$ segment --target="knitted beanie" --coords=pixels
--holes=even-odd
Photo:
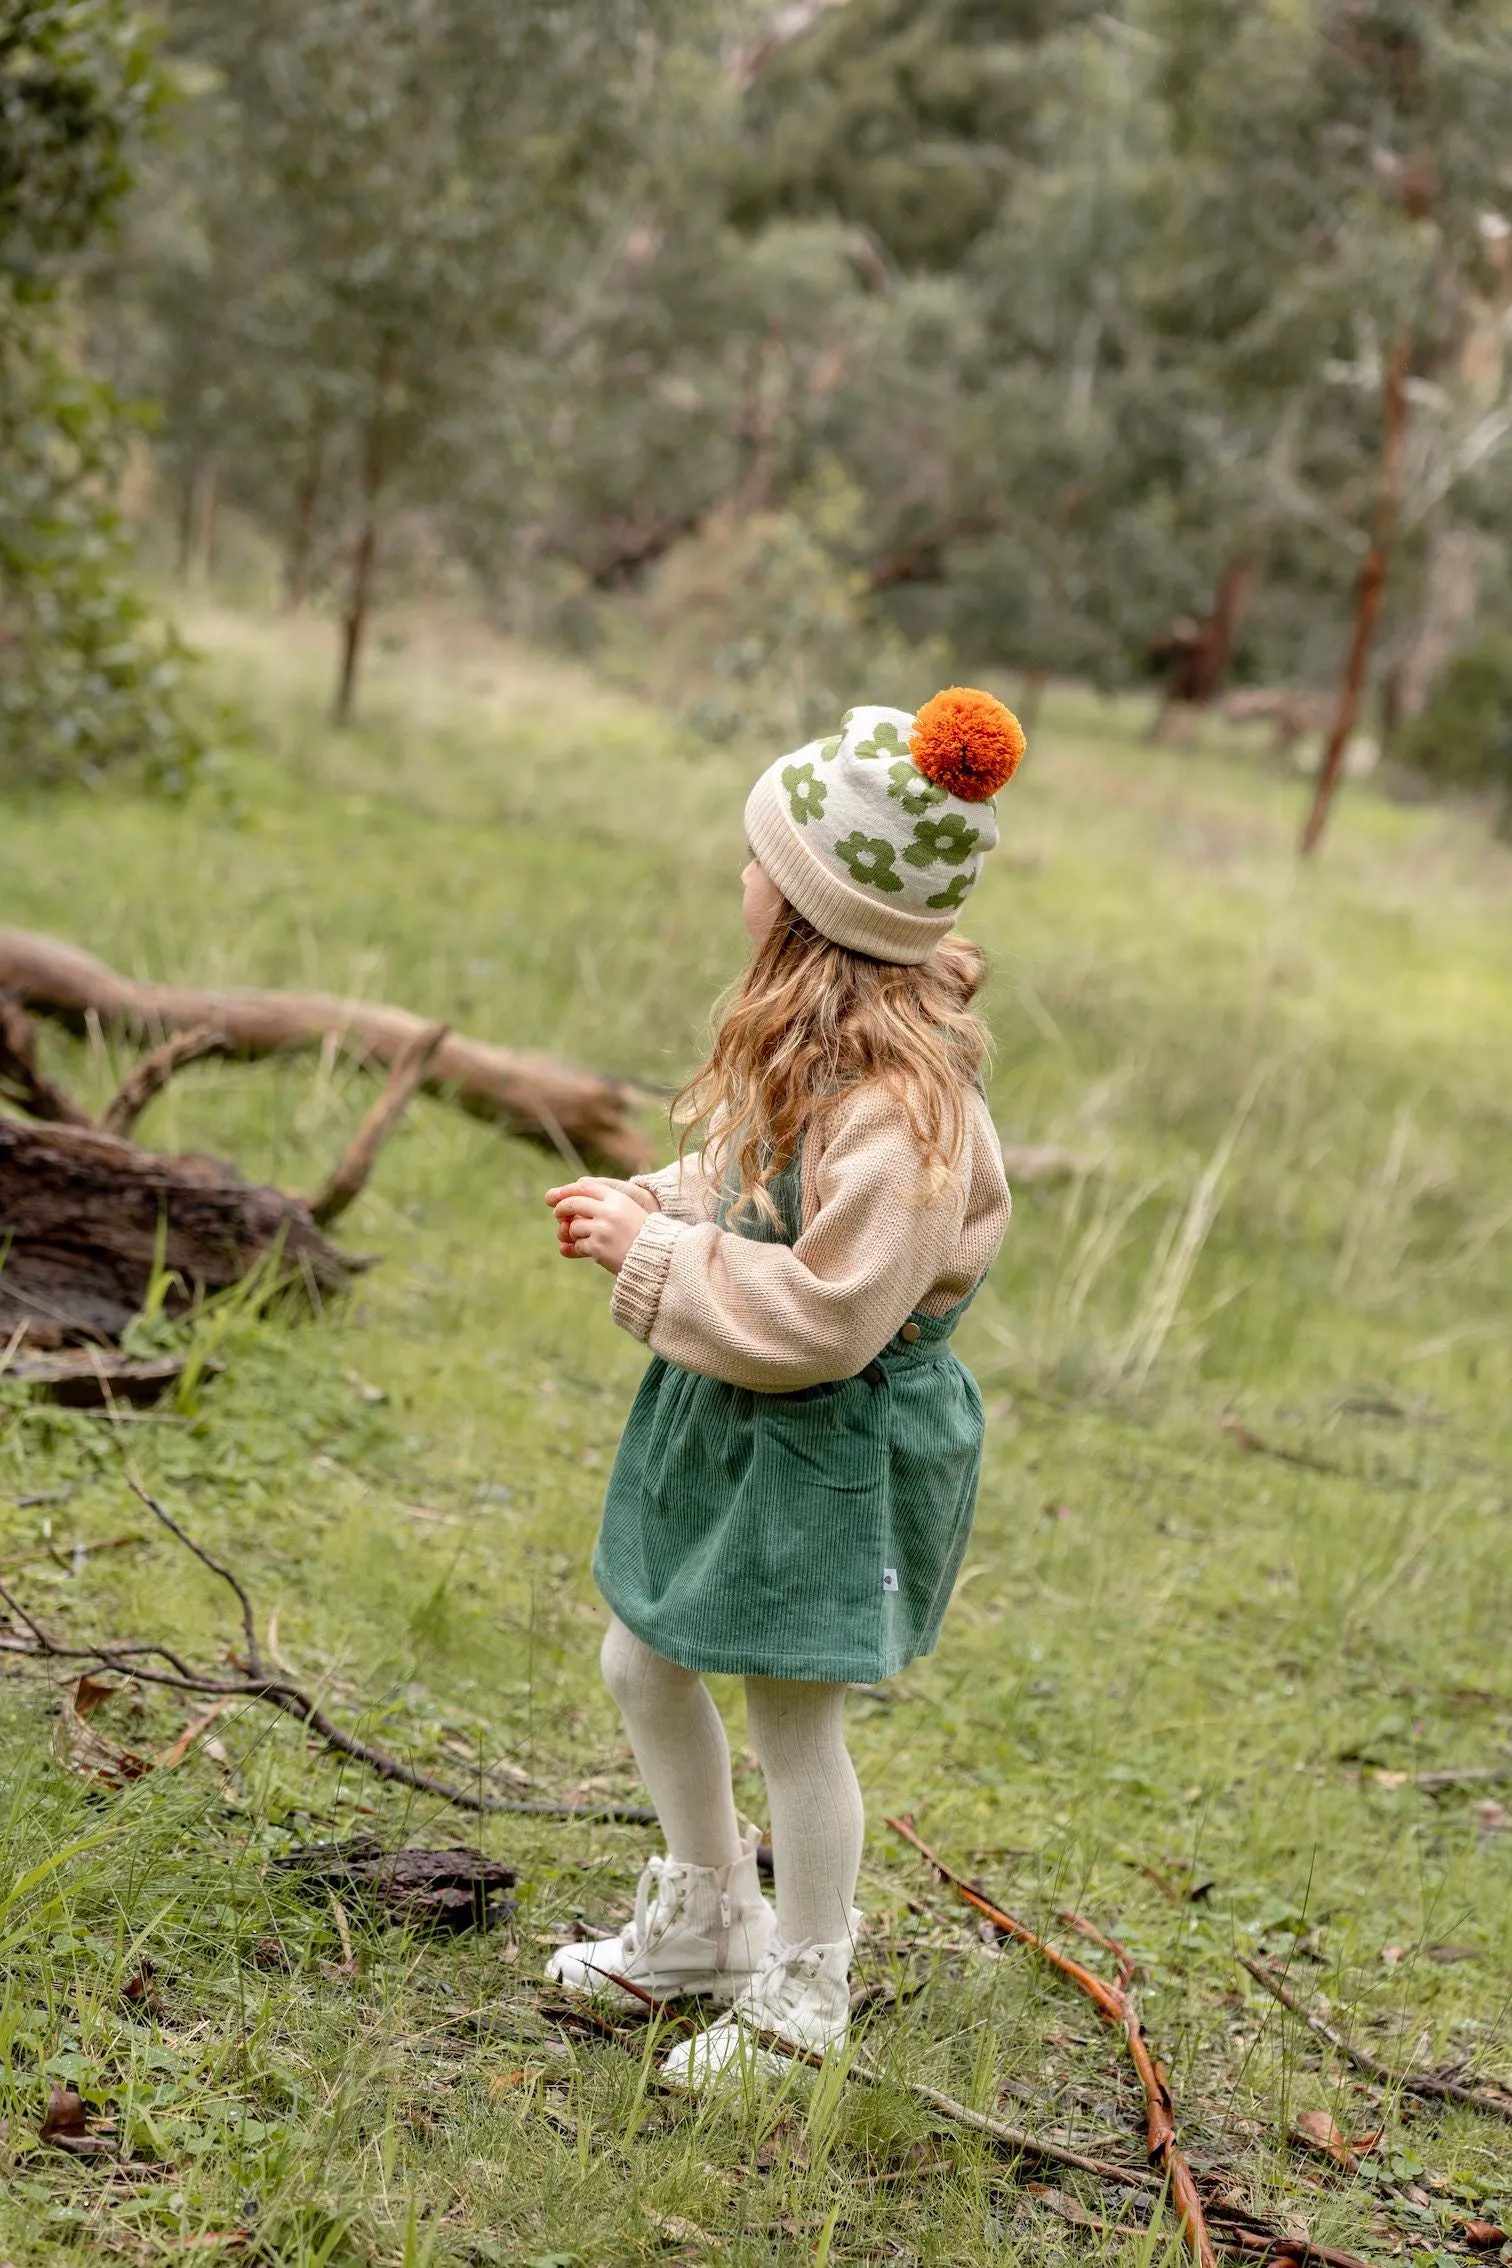
[[[1024,734],[1012,713],[987,693],[956,686],[934,696],[915,715],[880,705],[847,710],[836,733],[779,758],[758,779],[746,803],[746,829],[752,853],[791,905],[827,938],[875,959],[896,964],[922,963],[949,929],[980,873],[983,856],[998,840],[992,796],[1012,777],[1024,750]]]

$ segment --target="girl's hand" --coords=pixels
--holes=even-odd
[[[627,1181],[605,1176],[584,1176],[573,1183],[552,1188],[545,1193],[545,1201],[557,1214],[559,1254],[565,1258],[585,1257],[571,1233],[572,1217],[560,1210],[564,1200],[584,1193],[594,1195],[615,1192],[628,1197],[645,1213],[660,1211],[659,1201],[651,1190]]]
[[[616,1275],[649,1212],[659,1208],[643,1201],[651,1193],[606,1180],[586,1179],[549,1195],[556,1218],[560,1253],[565,1258],[591,1258]]]

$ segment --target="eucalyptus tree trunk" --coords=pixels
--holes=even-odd
[[[343,618],[341,663],[333,716],[339,726],[350,721],[360,659],[369,620],[378,548],[378,505],[384,477],[384,375],[382,371],[364,439],[361,482],[361,519],[353,556],[348,599]]]
[[[306,470],[296,496],[294,517],[285,570],[286,608],[291,613],[300,612],[308,596],[315,516],[319,500],[323,470],[324,432],[317,427],[312,437]]]
[[[1299,857],[1311,856],[1322,837],[1343,772],[1347,748],[1357,720],[1389,570],[1398,521],[1408,421],[1406,386],[1410,356],[1408,344],[1400,343],[1390,351],[1383,391],[1383,425],[1379,491],[1371,539],[1357,585],[1354,629],[1334,719],[1320,766],[1313,799],[1299,842]]]

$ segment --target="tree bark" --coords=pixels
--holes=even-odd
[[[1017,698],[1017,715],[1021,726],[1026,735],[1034,729],[1038,719],[1048,681],[1048,672],[1042,668],[1025,668]]]
[[[24,931],[0,929],[0,991],[8,989],[26,1006],[82,1030],[90,1016],[155,1044],[168,1035],[208,1026],[225,1035],[230,1049],[245,1058],[334,1044],[364,1063],[389,1067],[426,1028],[426,1019],[402,1009],[326,996],[155,985],[130,980],[68,944]],[[422,1081],[426,1091],[447,1095],[469,1113],[546,1143],[577,1171],[586,1160],[601,1160],[621,1172],[639,1172],[651,1162],[649,1146],[627,1117],[639,1097],[629,1084],[537,1054],[521,1054],[453,1033],[438,1048]]]
[[[276,1263],[278,1278],[303,1282],[313,1302],[346,1288],[356,1266],[319,1232],[301,1198],[243,1182],[233,1168],[208,1157],[153,1154],[96,1130],[0,1118],[0,1227],[7,1251],[0,1277],[0,1342],[21,1330],[34,1345],[114,1341],[143,1306],[158,1265],[169,1273],[166,1307],[171,1314],[240,1281],[260,1262]]]
[[[1192,710],[1210,705],[1220,690],[1229,667],[1237,631],[1255,579],[1256,563],[1253,555],[1244,554],[1232,560],[1223,573],[1212,611],[1198,622],[1179,626],[1184,635],[1171,634],[1164,647],[1174,664],[1149,735],[1156,742],[1181,737],[1176,720]]]
[[[193,564],[198,484],[198,465],[196,461],[185,467],[179,484],[176,523],[176,571],[179,582],[188,582]]]
[[[362,519],[353,558],[348,601],[343,620],[341,663],[333,713],[334,722],[344,726],[350,719],[361,654],[369,618],[378,547],[377,508],[384,477],[383,434],[385,371],[380,369],[375,401],[366,428],[362,466]]]
[[[1404,341],[1391,349],[1383,389],[1383,431],[1378,497],[1370,544],[1357,585],[1354,629],[1334,719],[1321,762],[1312,803],[1299,840],[1299,857],[1311,856],[1324,833],[1343,770],[1347,747],[1356,723],[1388,574],[1398,518],[1408,420],[1406,385],[1411,350]]]
[[[294,519],[285,572],[286,610],[295,614],[302,609],[308,596],[315,515],[319,499],[323,469],[323,433],[318,427],[312,438],[307,468],[296,495]]]
[[[201,580],[208,582],[213,578],[217,555],[221,492],[220,471],[217,460],[213,457],[204,466],[199,493],[198,529],[199,572]]]

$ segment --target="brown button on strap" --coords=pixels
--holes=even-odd
[[[899,1336],[905,1343],[912,1344],[920,1338],[920,1327],[916,1322],[908,1321],[901,1326]]]

